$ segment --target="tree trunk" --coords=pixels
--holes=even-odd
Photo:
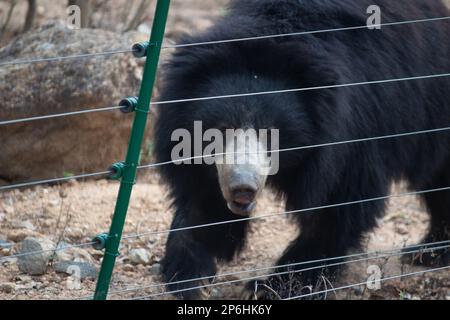
[[[33,28],[33,27],[35,23],[37,7],[37,0],[28,0],[28,9],[25,21],[25,25],[24,26],[23,31],[26,32]]]

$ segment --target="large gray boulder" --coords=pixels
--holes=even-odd
[[[38,121],[20,124],[12,124],[0,126],[1,147],[0,158],[0,178],[9,181],[60,177],[64,175],[103,171],[113,163],[122,160],[127,147],[132,117],[123,115],[118,111],[112,111]],[[138,94],[141,78],[142,64],[130,53],[100,57],[8,66],[0,66],[0,121],[19,118],[114,106],[124,97]],[[53,22],[36,31],[28,33],[16,39],[5,48],[0,49],[0,63],[7,61],[61,56],[126,49],[131,47],[134,35],[124,35],[98,30],[71,30],[62,22]]]

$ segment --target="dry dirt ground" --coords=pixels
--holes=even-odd
[[[13,248],[0,250],[0,299],[66,299],[87,298],[91,296],[95,287],[94,280],[83,280],[80,289],[68,289],[68,275],[56,273],[50,264],[46,275],[34,277],[23,274],[18,270],[17,259],[10,257],[19,251],[22,240],[28,236],[42,237],[57,242],[63,241],[68,244],[81,244],[90,242],[93,236],[108,230],[117,195],[118,186],[116,182],[101,180],[95,181],[72,182],[61,186],[45,186],[0,193],[0,238],[13,243]],[[141,289],[115,293],[113,292],[160,283],[158,262],[164,254],[165,233],[128,239],[123,241],[111,286],[111,299],[128,299],[146,296],[163,291],[163,287]],[[243,253],[230,264],[221,267],[220,273],[224,273],[271,266],[297,232],[286,216],[253,221],[247,245]],[[403,197],[391,200],[388,212],[377,231],[367,236],[367,251],[384,250],[417,243],[425,232],[428,217],[414,197]],[[384,282],[378,291],[365,290],[361,286],[329,293],[329,298],[354,299],[450,299],[450,274],[449,270]],[[125,228],[125,234],[130,235],[168,229],[172,215],[166,201],[164,188],[158,183],[158,178],[146,172],[135,187]],[[217,5],[219,1],[187,0],[174,1],[173,16],[169,24],[169,34],[176,34],[182,31],[193,31],[206,28],[214,17],[221,14],[222,7]],[[380,260],[351,265],[344,278],[333,286],[364,282],[367,278],[366,268],[368,264],[378,264],[386,277],[423,269],[401,264],[397,256],[386,260]],[[63,258],[78,261],[87,261],[99,267],[102,254],[88,246],[81,248],[65,250]],[[218,286],[210,291],[213,298],[238,298],[244,284],[238,284]],[[257,214],[283,212],[283,207],[267,192],[259,204]],[[152,256],[148,265],[130,263],[130,250],[143,247]],[[54,1],[41,1],[43,8],[39,11],[46,15],[38,21],[61,16],[62,8],[54,5]],[[13,21],[12,25],[21,26],[21,21]],[[238,276],[244,278],[255,274],[250,273]],[[224,278],[218,278],[215,282],[222,282]],[[237,278],[228,277],[224,280],[233,280]],[[158,298],[167,299],[171,297],[161,296]],[[393,192],[401,192],[399,187]]]
[[[7,256],[17,252],[24,237],[30,235],[73,244],[89,243],[94,235],[108,230],[118,188],[118,183],[104,180],[93,182],[73,182],[60,186],[41,186],[31,189],[7,192],[0,195],[0,235],[14,243],[13,250],[3,250],[1,255]],[[158,262],[164,254],[165,233],[123,240],[111,287],[112,291],[128,289],[160,283]],[[11,292],[0,292],[0,299],[69,299],[90,297],[96,284],[91,280],[83,280],[80,290],[68,289],[69,276],[55,273],[50,265],[47,274],[35,278],[19,273],[16,258],[11,258],[0,262],[0,284],[13,284]],[[271,266],[297,232],[286,216],[253,221],[246,249],[233,263],[221,267],[220,273],[225,273]],[[417,244],[426,228],[427,218],[417,200],[409,196],[390,201],[388,213],[374,233],[367,236],[367,250],[371,251],[402,247],[407,244]],[[383,283],[380,291],[369,291],[360,286],[350,289],[336,291],[336,298],[360,299],[450,299],[450,272],[447,270]],[[172,215],[165,199],[165,191],[155,176],[147,175],[135,186],[125,230],[125,235],[168,230]],[[351,268],[344,278],[334,287],[364,282],[367,278],[366,267],[373,264],[379,265],[386,277],[423,269],[402,264],[396,256],[387,261],[383,259],[358,264],[350,264]],[[89,246],[84,248],[71,249],[65,254],[70,260],[87,261],[99,266],[102,254]],[[212,298],[239,298],[244,283],[218,286],[211,291]],[[257,215],[282,212],[284,207],[267,192],[260,202]],[[162,292],[162,287],[147,289],[142,289],[110,295],[112,299],[130,299]],[[134,265],[130,263],[130,250],[143,247],[152,255],[148,265]],[[216,282],[226,281],[254,276],[254,272],[234,277],[218,278]],[[335,293],[329,293],[329,298],[335,298]],[[171,299],[164,296],[158,298]]]

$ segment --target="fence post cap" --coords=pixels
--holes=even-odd
[[[135,96],[131,96],[121,100],[119,103],[120,110],[121,112],[126,114],[134,112],[137,108],[139,98]]]
[[[150,47],[150,43],[149,41],[145,41],[143,42],[137,43],[132,46],[133,55],[137,58],[142,58],[147,56],[148,50],[149,45]]]
[[[97,235],[93,240],[93,248],[97,250],[101,250],[105,249],[108,238],[109,237],[107,233],[102,233],[104,234]]]

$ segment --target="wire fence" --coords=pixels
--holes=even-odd
[[[332,85],[309,87],[259,92],[234,94],[193,98],[189,98],[173,100],[153,102],[150,104],[154,106],[192,102],[226,99],[247,97],[291,93],[330,89],[335,89],[371,85],[384,84],[396,82],[400,82],[441,78],[445,78],[450,76],[450,73],[443,73],[439,74],[426,75],[379,80],[358,82]],[[49,119],[77,115],[100,112],[120,110],[122,106],[113,106],[104,108],[90,109],[64,113],[18,119],[0,121],[0,125],[7,125],[33,121]]]
[[[363,30],[367,30],[368,28],[367,24],[365,25],[355,26],[336,28],[331,28],[319,30],[312,30],[308,31],[279,34],[260,36],[248,37],[233,39],[226,39],[222,40],[210,41],[191,43],[177,44],[173,45],[166,45],[162,47],[164,48],[170,49],[175,48],[192,47],[199,46],[221,44],[237,42],[260,40],[289,37],[320,34],[325,33],[346,31]],[[450,19],[449,15],[444,17],[428,18],[386,23],[381,23],[375,26],[383,27],[405,25],[428,22],[435,22],[442,21]]]
[[[286,299],[284,300],[296,300],[305,298],[330,292],[335,292],[341,290],[348,289],[356,287],[363,286],[367,284],[367,282],[362,282],[358,283],[329,289],[311,293],[307,294],[300,295]],[[419,271],[387,277],[377,280],[378,283],[384,282],[390,280],[400,279],[402,278],[414,276],[421,275],[428,273],[441,271],[450,269],[450,266],[446,266],[444,267],[434,268],[426,270]]]
[[[245,278],[214,283],[176,290],[169,291],[142,296],[131,299],[134,300],[139,300],[150,299],[170,295],[174,295],[195,290],[200,290],[224,285],[228,285],[242,282],[246,282],[269,277],[277,277],[285,275],[289,275],[319,269],[340,266],[348,263],[335,263],[297,270],[292,270],[274,273],[267,274],[260,276],[254,276]],[[323,294],[328,292],[346,289],[367,284],[367,281],[364,282],[332,289],[324,290],[297,296],[290,299],[298,299]],[[432,272],[444,270],[450,268],[449,266],[437,268],[401,275],[393,277],[385,278],[385,280],[390,280],[402,277],[410,276],[428,272]],[[350,262],[362,262],[372,259],[360,259]],[[391,257],[392,255],[388,256],[384,256],[384,258]],[[443,249],[448,248],[448,246],[440,248]],[[377,280],[382,281],[383,279]]]
[[[212,41],[166,45],[162,46],[163,49],[170,49],[186,47],[190,47],[228,43],[248,41],[269,39],[298,36],[310,35],[324,33],[369,29],[367,25],[362,25],[360,26],[355,26],[317,30],[313,30],[300,32],[286,33],[261,36],[249,37],[233,39],[227,39]],[[81,59],[100,57],[110,56],[118,54],[132,53],[136,50],[130,49],[122,49],[120,50],[93,53],[77,54],[73,55],[52,57],[17,60],[2,62],[0,62],[0,67],[5,66],[30,64],[52,62],[58,62],[66,60]],[[450,16],[443,16],[445,17],[428,18],[378,24],[378,26],[383,27],[405,25],[429,22],[437,22],[450,19]]]
[[[102,52],[94,53],[77,54],[65,56],[50,57],[44,58],[25,59],[21,60],[17,60],[2,62],[0,62],[0,67],[8,66],[23,65],[40,63],[59,62],[69,60],[73,60],[91,58],[102,57],[106,57],[119,54],[129,53],[133,53],[133,49],[124,49],[122,50],[118,50]]]
[[[56,114],[39,116],[16,119],[0,121],[0,126],[5,125],[17,124],[21,123],[25,123],[34,121],[43,120],[73,116],[86,114],[90,113],[105,112],[110,111],[119,110],[123,107],[117,106],[112,106],[114,107],[109,107],[90,109],[76,111],[70,112],[60,113]]]
[[[142,299],[200,289],[243,282],[274,276],[278,276],[293,273],[297,273],[334,266],[340,266],[354,263],[405,255],[420,254],[450,248],[450,240],[431,243],[426,243],[415,245],[406,246],[394,249],[380,251],[366,252],[322,259],[305,261],[281,265],[272,266],[260,268],[255,268],[209,276],[164,283],[154,283],[118,290],[114,290],[109,293],[109,296],[130,293],[143,290],[183,284],[194,282],[209,281],[213,282],[219,278],[238,276],[245,274],[271,270],[276,269],[285,269],[297,267],[302,265],[319,264],[313,267],[266,274],[228,281],[218,282],[200,286],[195,286],[183,289],[165,292],[136,298],[137,299]],[[360,257],[365,258],[355,259],[329,264],[330,261],[336,261]],[[90,296],[86,296],[79,299],[88,299],[93,298]]]
[[[332,142],[288,148],[272,150],[267,151],[267,153],[279,153],[297,151],[326,147],[336,146],[348,144],[385,140],[389,139],[410,137],[420,135],[446,132],[450,131],[450,127],[443,127],[434,129],[416,131],[387,135],[365,138]],[[0,186],[0,191],[10,190],[20,188],[31,187],[39,185],[70,181],[102,176],[107,177],[113,172],[109,171],[101,171],[103,172],[98,172],[71,176],[33,181],[25,182],[14,184]],[[242,152],[227,152],[223,153],[217,153],[209,155],[205,155],[189,157],[163,162],[137,166],[138,170],[148,169],[152,169],[171,164],[177,164],[198,159],[205,159],[213,157],[232,155],[242,154]],[[258,152],[246,152],[246,154],[258,153],[262,153],[262,151]]]
[[[279,213],[269,213],[251,217],[229,220],[222,221],[211,223],[180,228],[178,228],[160,231],[155,231],[123,236],[124,240],[148,236],[173,233],[212,227],[221,225],[246,222],[290,215],[302,213],[308,213],[308,214],[322,210],[347,206],[387,200],[401,197],[423,195],[425,194],[446,191],[450,191],[450,186],[448,187],[439,188],[396,194],[376,197],[359,200],[326,205],[318,206],[295,210],[287,211]]]
[[[450,248],[450,240],[438,242],[421,244],[383,251],[353,254],[348,255],[261,268],[256,268],[211,276],[166,283],[155,283],[124,289],[111,291],[109,295],[117,295],[180,284],[193,283],[206,280],[212,282],[208,284],[136,297],[134,299],[146,299],[228,284],[307,271],[326,267],[343,265],[409,254],[421,254]],[[227,224],[279,217],[293,214],[310,213],[326,209],[386,200],[399,197],[414,196],[450,190],[450,186],[444,187],[369,198],[276,213],[267,213],[258,216],[173,229],[124,235],[123,240],[127,240],[150,236],[210,227]],[[231,93],[227,95],[199,97],[173,100],[152,102],[151,105],[155,106],[221,99],[227,99],[277,94],[295,93],[308,91],[347,88],[370,85],[389,84],[399,82],[420,81],[450,77],[450,71],[445,73],[422,75],[330,85],[246,93]],[[273,39],[285,37],[289,37],[368,29],[368,25],[363,25],[288,33],[191,43],[184,43],[173,45],[162,45],[161,49],[172,49],[250,41]],[[373,137],[357,138],[349,140],[326,142],[319,144],[293,147],[268,151],[272,153],[291,152],[309,149],[409,137],[428,134],[444,133],[450,131],[450,126]],[[48,63],[100,57],[108,57],[119,54],[134,53],[135,49],[125,49],[102,52],[78,54],[63,56],[37,58],[0,62],[0,67],[27,65],[39,63]],[[31,187],[43,184],[50,184],[88,178],[105,177],[111,174],[110,170],[101,172],[82,174],[74,176],[33,181],[0,186],[0,192],[19,188]],[[0,126],[27,123],[34,121],[52,119],[98,112],[103,112],[119,110],[119,106],[100,108],[0,121]],[[0,262],[10,259],[35,255],[40,253],[63,251],[72,248],[87,247],[96,244],[96,241],[79,244],[63,246],[50,250],[45,250],[14,254],[6,257],[0,257]],[[241,275],[249,273],[267,271],[274,269],[297,267],[310,264],[317,264],[313,267],[269,273],[230,281],[214,282],[219,278]],[[379,25],[389,27],[422,23],[430,23],[448,21],[450,16],[384,23]],[[207,156],[189,157],[184,159],[138,166],[137,169],[150,169],[172,164],[178,164],[185,161],[231,154],[221,153]],[[364,282],[291,297],[287,299],[298,299],[364,285]],[[450,266],[442,267],[383,278],[378,281],[385,281],[449,269]],[[155,45],[150,42],[150,46]]]
[[[0,257],[0,263],[4,261],[8,261],[12,259],[20,258],[24,257],[35,256],[44,253],[51,253],[49,252],[55,253],[63,251],[70,249],[77,248],[89,247],[97,243],[95,242],[85,242],[85,243],[70,245],[66,245],[55,247],[54,249],[38,250],[21,253],[13,254],[8,256]]]

